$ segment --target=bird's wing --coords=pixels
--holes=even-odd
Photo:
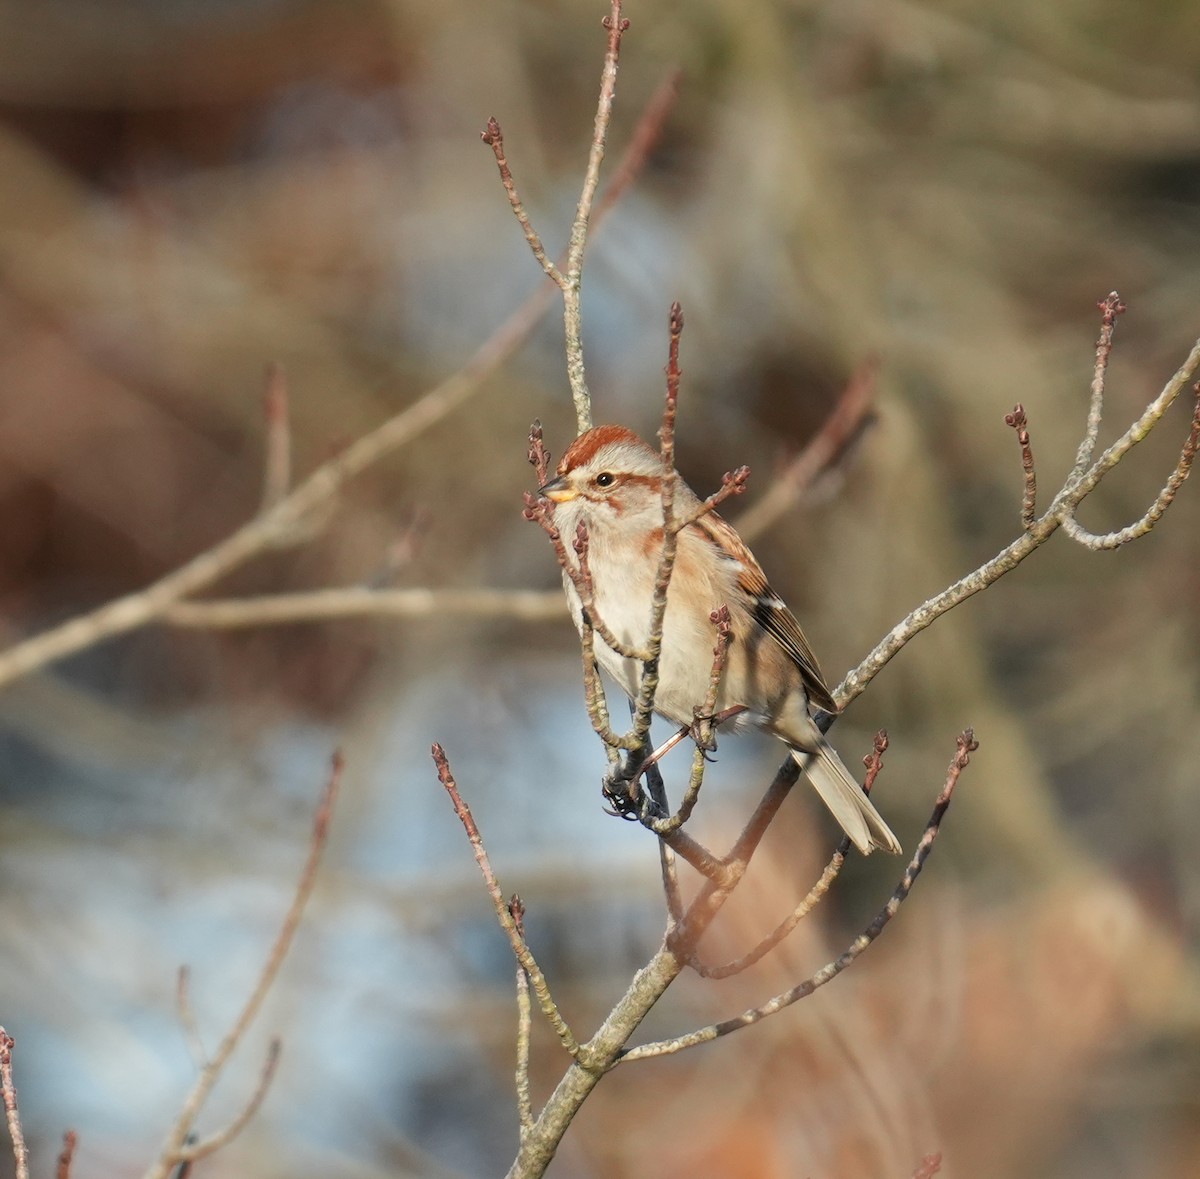
[[[834,713],[838,710],[815,657],[798,623],[786,605],[771,588],[761,568],[732,526],[715,512],[709,512],[695,521],[690,527],[696,528],[721,554],[739,565],[738,584],[753,602],[753,618],[787,653],[800,670],[810,702],[823,710]]]

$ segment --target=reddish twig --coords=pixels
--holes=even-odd
[[[531,223],[518,194],[504,150],[503,135],[499,122],[492,116],[488,120],[486,130],[481,133],[481,140],[492,148],[503,184],[512,209],[519,222],[532,252],[547,275],[561,288],[565,287],[566,279],[558,267],[547,255],[541,240]]]
[[[449,795],[455,811],[465,830],[500,924],[507,936],[517,961],[527,975],[542,1010],[568,1053],[577,1058],[579,1054],[579,1044],[555,1004],[544,976],[519,930],[493,870],[478,827],[468,806],[460,794],[443,747],[435,742],[431,751],[439,779]]]
[[[638,694],[634,704],[631,750],[633,756],[640,758],[646,748],[654,701],[659,681],[659,667],[668,590],[677,554],[678,533],[675,527],[674,502],[678,477],[675,467],[675,422],[681,375],[679,364],[679,346],[684,323],[681,306],[676,300],[670,307],[668,362],[666,370],[666,395],[659,434],[663,467],[661,494],[663,525],[663,535],[653,595],[651,599],[648,635]]]
[[[1076,461],[1068,480],[1068,485],[1083,476],[1092,460],[1102,419],[1107,368],[1112,348],[1116,320],[1127,308],[1114,290],[1096,304],[1102,314],[1101,330],[1096,344],[1093,376],[1091,384],[1088,415],[1085,433],[1077,454]]]
[[[1005,415],[1005,423],[1016,431],[1021,453],[1022,466],[1024,474],[1024,487],[1021,512],[1022,525],[1028,530],[1032,527],[1036,517],[1036,476],[1027,419],[1023,404],[1017,403],[1011,413]]]
[[[540,420],[535,419],[530,428],[529,435],[529,447],[527,455],[530,465],[534,468],[538,481],[538,485],[542,486],[549,481],[551,455],[544,443],[543,428]]]
[[[716,702],[728,661],[728,656],[733,637],[730,613],[727,606],[723,605],[709,615],[716,628],[716,637],[709,683],[704,701],[694,709],[695,718],[691,731],[696,745],[689,782],[677,812],[667,817],[652,816],[643,806],[640,817],[643,824],[660,836],[668,835],[678,830],[690,817],[698,800],[704,777],[707,753],[715,748],[715,720]]]
[[[23,1136],[19,1113],[12,1061],[12,1054],[16,1041],[0,1026],[0,1088],[15,1161],[16,1179],[29,1179],[28,1158],[28,1149]]]
[[[940,1151],[922,1157],[911,1179],[931,1179],[941,1171],[942,1157]]]
[[[63,1136],[63,1146],[56,1163],[56,1179],[69,1179],[75,1151],[78,1143],[78,1135],[74,1130],[68,1129]]]

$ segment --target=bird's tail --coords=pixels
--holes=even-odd
[[[868,797],[829,744],[823,740],[813,752],[792,748],[792,754],[830,811],[857,848],[865,855],[878,848],[897,854],[902,851],[901,845]]]

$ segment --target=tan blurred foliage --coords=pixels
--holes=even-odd
[[[755,545],[835,679],[910,608],[1007,542],[1019,530],[1020,463],[1002,414],[1024,401],[1046,485],[1069,468],[1083,423],[1098,298],[1115,286],[1131,307],[1118,328],[1107,413],[1115,434],[1158,389],[1196,337],[1200,239],[1200,10],[1193,6],[831,0],[706,0],[630,7],[614,146],[669,67],[683,65],[682,97],[648,172],[590,251],[583,309],[596,418],[653,430],[671,297],[687,308],[679,464],[698,490],[743,461],[760,489],[805,442],[850,374],[869,355],[880,359],[878,421],[837,481]],[[304,471],[451,372],[539,280],[477,133],[495,113],[528,208],[552,247],[568,222],[586,150],[603,42],[592,3],[60,3],[0,6],[0,608],[16,636],[149,582],[243,523],[260,498],[263,370],[278,359],[291,376],[296,469]],[[1087,554],[1063,539],[911,644],[834,731],[846,758],[883,724],[892,734],[883,805],[907,833],[917,830],[964,724],[982,740],[931,866],[895,927],[844,979],[767,1024],[677,1058],[615,1071],[586,1108],[557,1165],[562,1176],[898,1176],[940,1150],[945,1176],[1196,1176],[1200,909],[1197,693],[1198,489],[1190,484],[1155,535],[1118,554]],[[535,879],[559,960],[544,963],[583,1022],[602,1013],[658,928],[652,860],[617,892],[603,841],[550,854],[539,798],[568,791],[598,829],[597,749],[554,750],[536,699],[478,683],[491,666],[573,671],[578,654],[565,625],[348,622],[219,637],[151,630],[8,689],[0,701],[10,755],[0,839],[40,859],[74,839],[136,866],[127,911],[228,870],[225,827],[247,865],[260,864],[252,839],[302,830],[255,751],[277,725],[331,724],[360,776],[338,835],[345,859],[393,807],[423,823],[430,738],[478,744],[478,778],[461,786],[529,858],[497,865],[510,888]],[[221,593],[311,588],[370,580],[417,514],[429,522],[399,584],[550,587],[558,578],[542,538],[519,519],[527,422],[538,415],[560,454],[572,424],[554,321],[462,412],[352,487],[319,540],[247,567]],[[337,867],[315,931],[335,927],[364,895],[432,957],[446,958],[477,991],[468,1002],[435,984],[395,1021],[437,1019],[487,1052],[479,1102],[456,1107],[452,1079],[427,1082],[438,1102],[380,1085],[385,1115],[345,1114],[361,1137],[332,1170],[290,1138],[287,1155],[321,1173],[435,1173],[401,1136],[468,1173],[493,1173],[512,1152],[508,970],[478,970],[453,932],[485,912],[465,849],[428,876],[431,903]],[[92,985],[81,945],[112,956],[114,932],[46,921],[33,875],[0,875],[12,918],[0,920],[5,1025]],[[873,862],[777,958],[732,983],[681,986],[657,1030],[666,1035],[782,990],[836,952],[891,883]],[[810,882],[813,812],[795,799],[735,923],[713,933],[735,954]],[[1180,408],[1085,513],[1102,530],[1140,515],[1172,465],[1187,422]],[[377,766],[401,710],[434,681],[455,688],[441,727]],[[154,775],[181,752],[174,720],[200,715],[187,764],[236,768],[231,779],[167,797]],[[45,1144],[74,1116],[51,1079],[29,1084],[34,1133]],[[489,750],[508,736],[553,767],[552,782],[490,770]],[[269,1175],[282,1134],[271,1121],[220,1172]],[[294,1019],[333,984],[314,950]],[[538,1092],[562,1071],[539,1031]],[[176,963],[147,953],[140,978],[170,977]],[[77,1174],[101,1174],[84,1125]],[[87,1042],[83,1002],[60,1033]],[[96,802],[96,775],[123,780]],[[53,769],[32,774],[29,747]]]

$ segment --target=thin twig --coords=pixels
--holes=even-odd
[[[1108,363],[1112,348],[1116,318],[1127,309],[1115,290],[1098,302],[1097,306],[1102,312],[1101,330],[1096,345],[1093,377],[1091,382],[1088,414],[1084,437],[1078,450],[1075,464],[1067,481],[1068,485],[1082,476],[1091,462],[1097,441],[1103,413],[1103,404]]]
[[[510,941],[516,959],[527,975],[542,1011],[570,1055],[578,1057],[579,1044],[554,1002],[545,978],[519,931],[491,866],[479,829],[467,804],[460,794],[443,747],[435,742],[431,751],[439,779],[449,795],[456,813],[463,825],[501,926]]]
[[[176,1001],[177,1012],[184,1035],[195,1064],[197,1068],[202,1068],[208,1063],[208,1056],[204,1046],[190,998],[190,967],[186,964],[181,964],[177,974]]]
[[[709,683],[704,701],[694,710],[696,719],[694,723],[696,742],[689,782],[677,812],[665,818],[652,817],[643,812],[642,823],[660,836],[671,834],[689,820],[696,805],[703,782],[707,753],[715,748],[714,721],[717,697],[727,664],[732,638],[732,628],[729,608],[723,605],[709,615],[716,628],[716,637]]]
[[[684,320],[680,303],[673,302],[670,309],[668,362],[666,372],[666,392],[661,426],[659,432],[663,470],[661,489],[663,532],[660,555],[650,607],[649,627],[631,732],[631,757],[640,757],[647,741],[659,679],[659,668],[668,590],[674,567],[679,536],[675,528],[674,503],[678,475],[675,469],[674,431],[681,372],[679,365],[679,349]]]
[[[280,362],[273,362],[268,366],[264,394],[265,450],[263,473],[263,490],[260,512],[266,512],[286,498],[291,486],[291,436],[289,391],[285,372]]]
[[[548,257],[541,240],[530,220],[518,193],[504,152],[503,133],[498,121],[493,117],[488,119],[486,130],[481,133],[481,140],[493,149],[501,179],[513,211],[519,222],[532,252],[547,275],[560,288],[565,288],[566,280],[556,264]]]
[[[1185,442],[1176,466],[1151,506],[1139,520],[1122,529],[1104,534],[1095,534],[1082,527],[1073,515],[1064,520],[1064,530],[1074,540],[1092,550],[1110,550],[1118,548],[1150,532],[1162,517],[1173,501],[1179,489],[1188,477],[1200,443],[1200,382],[1193,388],[1196,397],[1189,436]]]
[[[338,752],[333,758],[330,772],[315,812],[307,859],[301,871],[291,904],[283,919],[253,990],[231,1028],[200,1073],[165,1141],[159,1156],[146,1172],[145,1179],[165,1179],[172,1167],[186,1158],[186,1143],[198,1115],[220,1076],[227,1061],[244,1037],[274,982],[291,945],[315,883],[317,871],[328,837],[331,818],[342,780],[344,763]]]
[[[564,326],[568,377],[577,418],[577,431],[581,434],[591,427],[591,399],[586,382],[583,353],[580,299],[582,270],[593,203],[595,199],[615,94],[617,70],[622,36],[630,22],[622,17],[622,0],[611,0],[610,14],[603,21],[608,37],[590,151],[582,188],[570,233],[563,288]]]
[[[519,961],[516,967],[516,990],[518,1013],[515,1080],[520,1134],[525,1135],[533,1125],[533,1118],[529,1076],[531,1029],[531,1007],[529,993],[529,979]],[[514,892],[507,906],[521,941],[525,940],[524,918],[525,908],[519,896]]]
[[[0,1026],[0,1088],[15,1161],[16,1179],[29,1179],[28,1158],[28,1149],[23,1136],[19,1113],[12,1061],[12,1053],[16,1041]]]
[[[925,831],[901,880],[887,903],[875,918],[842,954],[796,986],[732,1018],[672,1039],[649,1043],[622,1052],[618,1058],[618,1064],[676,1053],[757,1023],[806,997],[841,973],[873,943],[887,926],[911,891],[932,846],[960,775],[978,746],[971,730],[967,728],[958,739],[957,752],[950,765],[947,778]]]
[[[56,1163],[56,1179],[70,1179],[70,1173],[75,1151],[78,1144],[78,1134],[72,1129],[68,1129],[63,1136],[63,1146]]]
[[[575,586],[588,623],[609,647],[624,658],[643,659],[647,652],[624,644],[610,629],[596,608],[592,586],[586,571],[586,557],[587,537],[586,528],[581,524],[573,543],[577,556],[582,545],[584,552],[584,565],[568,556],[566,544],[553,520],[553,503],[526,491],[523,496],[525,518],[538,524],[550,539],[560,565]],[[561,613],[561,598],[558,607]]]
[[[256,1114],[266,1095],[275,1074],[281,1053],[282,1043],[276,1036],[271,1041],[255,1090],[236,1118],[223,1129],[205,1139],[185,1144],[179,1152],[179,1160],[191,1162],[211,1154],[233,1140],[245,1127]]]
[[[1015,430],[1021,451],[1022,466],[1024,475],[1024,484],[1021,513],[1022,524],[1027,530],[1031,528],[1036,516],[1036,475],[1026,414],[1023,404],[1017,403],[1011,413],[1005,416],[1005,423]]]

